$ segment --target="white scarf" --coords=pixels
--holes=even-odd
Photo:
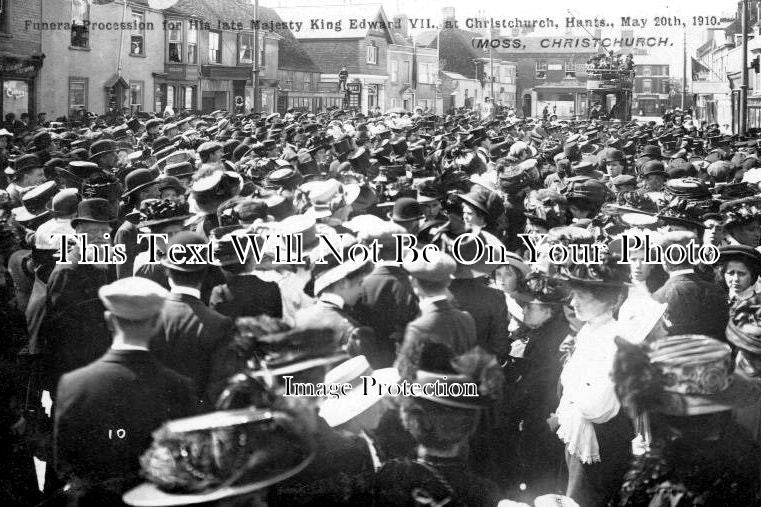
[[[616,416],[620,407],[610,375],[616,350],[614,339],[617,334],[617,323],[609,313],[601,318],[585,324],[578,333],[574,352],[562,371],[561,378],[563,392],[557,412],[559,427],[556,433],[565,444],[568,452],[586,464],[600,462],[600,451],[593,423],[604,423]]]

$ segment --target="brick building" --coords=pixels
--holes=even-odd
[[[8,113],[15,113],[17,120],[22,113],[28,112],[34,121],[36,114],[40,110],[39,95],[42,84],[40,77],[40,71],[44,58],[41,43],[41,32],[39,26],[35,28],[32,22],[39,22],[42,13],[41,0],[4,0],[0,5],[0,79],[2,83],[3,97],[0,114],[3,118]]]
[[[366,5],[329,5],[275,9],[280,19],[303,23],[301,30],[294,32],[294,36],[320,71],[320,90],[339,90],[339,73],[344,66],[348,72],[348,107],[364,111],[371,110],[377,105],[383,109],[388,107],[385,85],[388,75],[388,47],[395,42],[390,29],[391,24],[381,5],[370,4]],[[352,20],[356,20],[357,24],[352,26]]]
[[[386,83],[386,99],[387,107],[392,108],[400,107],[409,111],[419,108],[426,110],[441,110],[441,105],[436,103],[437,93],[436,82],[438,78],[438,61],[436,49],[418,45],[408,34],[409,21],[407,15],[399,14],[393,17],[392,35],[395,43],[388,45],[387,71],[389,77]]]
[[[670,69],[669,64],[665,62],[663,57],[659,57],[652,55],[636,55],[634,59],[635,67],[634,90],[632,109],[633,114],[648,116],[661,116],[669,106],[671,89],[670,82]]]
[[[583,47],[583,44],[565,44],[554,44],[555,40],[561,41],[576,40],[572,37],[545,37],[521,35],[520,40],[525,47],[517,49],[497,49],[500,54],[516,63],[517,67],[516,93],[517,97],[517,110],[527,116],[541,115],[545,106],[560,117],[582,116],[586,115],[586,79],[586,63],[589,57],[598,52],[592,47]]]

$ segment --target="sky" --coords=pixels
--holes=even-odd
[[[689,71],[689,57],[706,40],[707,26],[693,26],[693,16],[734,18],[738,2],[731,0],[639,0],[624,2],[614,0],[600,1],[548,0],[525,1],[497,0],[334,0],[260,0],[260,4],[269,7],[290,7],[307,5],[382,4],[388,17],[401,12],[411,17],[430,18],[433,23],[438,23],[442,16],[442,7],[454,7],[455,15],[462,25],[464,19],[469,17],[539,19],[550,17],[559,23],[564,23],[566,17],[573,15],[578,18],[602,18],[616,26],[612,29],[603,29],[603,36],[619,34],[621,17],[646,17],[649,25],[642,29],[635,28],[634,36],[667,36],[673,43],[673,47],[651,49],[651,54],[661,57],[672,67],[671,76],[681,77],[682,68],[682,48],[685,34],[688,59],[688,75]],[[679,17],[686,26],[674,26],[652,27],[655,17],[675,17]],[[564,27],[541,31],[536,34],[555,36],[564,36]],[[587,36],[583,29],[576,29],[574,36]],[[411,30],[413,37],[418,30]],[[725,22],[715,28],[726,26]]]

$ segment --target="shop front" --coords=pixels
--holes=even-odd
[[[36,115],[35,90],[37,76],[44,58],[34,56],[27,58],[0,56],[0,78],[3,94],[1,115],[3,119],[7,113],[14,113],[18,119],[22,113],[29,113],[33,119]]]
[[[161,113],[169,106],[177,113],[181,111],[191,111],[199,109],[198,101],[199,85],[199,66],[171,63],[173,64],[165,64],[165,73],[154,73],[154,112]]]

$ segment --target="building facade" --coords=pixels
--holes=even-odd
[[[40,91],[43,87],[41,82],[40,75],[44,60],[41,43],[41,31],[39,26],[35,28],[33,23],[41,18],[41,0],[6,0],[0,4],[0,80],[2,84],[3,97],[0,112],[0,117],[4,118],[7,113],[14,113],[18,120],[23,113],[29,113],[32,120],[36,119],[36,113],[44,111],[39,103]]]
[[[416,39],[419,45],[438,51],[438,59],[440,67],[441,93],[444,111],[449,111],[455,108],[463,107],[476,108],[489,96],[497,105],[515,107],[516,93],[516,66],[513,60],[493,50],[474,48],[473,39],[480,39],[489,35],[453,28],[445,28],[434,32],[424,32]],[[444,12],[443,21],[452,23],[454,19],[454,10],[448,7]]]
[[[635,66],[634,89],[632,108],[632,113],[641,116],[661,116],[670,106],[671,101],[670,70],[669,65],[660,58],[650,55],[636,55],[634,59]]]
[[[520,49],[498,49],[500,55],[515,62],[517,69],[516,90],[517,110],[525,116],[540,116],[546,107],[550,114],[556,114],[559,118],[582,117],[587,114],[586,63],[590,56],[594,55],[597,51],[588,47],[559,47],[548,42],[546,37],[522,36],[520,40],[525,46]]]
[[[328,93],[332,90],[345,94],[344,107],[364,112],[372,110],[377,106],[383,109],[387,108],[388,51],[389,45],[395,43],[390,29],[393,23],[388,20],[382,6],[378,5],[353,5],[285,8],[275,8],[280,19],[302,23],[302,29],[293,33],[300,45],[320,70],[320,79],[318,89]],[[348,74],[345,93],[339,79],[339,74],[344,66]]]
[[[145,0],[116,1],[104,4],[91,3],[85,0],[69,0],[57,2],[45,2],[44,20],[72,20],[70,30],[42,30],[42,49],[48,63],[41,71],[41,81],[60,85],[43,87],[40,93],[40,111],[47,113],[48,118],[65,115],[74,120],[85,111],[103,114],[110,110],[117,111],[127,108],[136,111],[152,111],[154,107],[154,72],[162,72],[164,68],[164,13],[150,8]],[[115,20],[124,20],[128,29],[122,30],[107,26]]]

